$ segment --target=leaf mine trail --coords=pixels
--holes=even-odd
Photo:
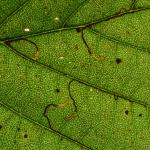
[[[103,56],[96,56],[95,53],[92,52],[91,49],[87,43],[84,37],[84,34],[82,29],[81,36],[82,40],[86,47],[90,56],[97,61],[102,61],[106,58]]]
[[[86,50],[87,55],[85,57],[89,55],[95,64],[101,64],[101,62],[105,60],[105,57],[100,55],[100,56],[96,55],[89,42],[85,32],[90,30],[94,33],[100,34],[93,28],[102,23],[112,21],[131,14],[135,14],[139,12],[146,11],[150,11],[150,6],[140,7],[136,7],[138,0],[131,0],[131,5],[129,9],[125,8],[122,8],[115,12],[103,18],[100,18],[91,22],[82,23],[77,25],[68,25],[68,22],[77,14],[80,9],[80,5],[75,11],[67,15],[70,16],[64,21],[63,25],[56,28],[39,28],[39,30],[34,30],[37,32],[32,32],[33,30],[29,26],[30,32],[24,32],[20,34],[19,32],[16,34],[0,38],[0,45],[4,45],[9,50],[14,52],[17,56],[22,58],[33,63],[34,64],[38,65],[42,68],[53,71],[58,74],[69,78],[68,88],[68,94],[71,101],[71,109],[70,107],[68,115],[62,118],[65,123],[68,124],[76,119],[78,119],[80,110],[77,101],[72,88],[74,88],[72,85],[75,81],[84,85],[88,87],[99,90],[99,92],[107,93],[114,98],[116,103],[119,103],[121,98],[133,104],[139,104],[149,111],[149,105],[147,102],[139,101],[127,95],[121,94],[123,93],[116,92],[110,88],[109,90],[105,87],[91,83],[90,80],[82,79],[75,74],[71,74],[71,68],[69,73],[58,69],[50,64],[41,61],[40,55],[42,50],[39,43],[34,41],[33,37],[37,38],[44,35],[52,35],[56,33],[62,32],[73,31],[77,31],[82,45],[83,43],[83,50]],[[85,144],[83,144],[82,140],[74,140],[74,138],[63,133],[58,129],[57,131],[57,127],[53,126],[53,121],[50,115],[52,116],[54,111],[58,112],[63,104],[50,103],[46,104],[42,109],[42,115],[48,124],[48,128],[56,133],[61,136],[61,134],[64,138],[68,139],[84,148],[91,149],[95,149],[90,147]],[[0,29],[9,23],[9,19],[13,22],[13,17],[18,14],[25,6],[31,2],[35,2],[32,0],[26,0],[20,7],[16,9],[9,15],[7,17],[0,25]],[[123,64],[124,66],[125,59],[119,56],[114,58],[114,66],[119,68]],[[23,43],[25,44],[22,46],[32,46],[32,48],[29,54],[26,50],[22,51],[18,48],[14,47],[22,44]],[[135,49],[137,48],[134,42],[132,47],[129,42],[124,46],[128,44],[128,47]],[[130,116],[130,112],[127,108],[124,112],[126,116]],[[85,0],[82,4],[81,8],[83,8],[87,2],[88,5],[89,0]],[[58,19],[55,15],[57,23],[62,19],[58,14]],[[144,114],[140,112],[138,115],[139,117],[143,118]],[[33,117],[29,122],[36,122]],[[6,103],[0,102],[2,106]],[[50,47],[52,43],[53,45],[53,40],[51,40]],[[56,89],[57,94],[59,91],[59,89]],[[87,135],[86,131],[83,137]],[[120,42],[123,46],[123,41]],[[108,41],[112,41],[110,40],[106,37]],[[90,125],[89,130],[92,129]],[[70,114],[70,108],[72,112]],[[48,50],[53,50],[52,48]],[[9,103],[7,107],[9,108]],[[70,65],[73,65],[70,63],[69,61]],[[17,115],[21,114],[18,113]],[[11,105],[10,108],[11,111]],[[27,38],[32,38],[30,39]],[[63,50],[66,51],[68,50]],[[144,58],[143,61],[144,63]],[[145,72],[146,73],[147,69]]]
[[[53,103],[49,104],[45,107],[43,115],[44,115],[44,118],[45,116],[47,120],[50,128],[52,128],[51,125],[50,120],[48,116],[48,111],[49,111],[53,108],[54,108],[58,109],[57,108],[59,109],[59,105],[57,104],[51,104]],[[69,96],[72,101],[72,103],[74,107],[74,112],[72,113],[70,113],[74,115],[74,113],[77,114],[78,113],[77,106],[75,100],[72,96],[71,93],[71,88],[70,90],[71,86],[71,83],[76,80],[71,80],[68,85],[68,90]]]
[[[22,39],[10,40],[5,41],[5,44],[9,46],[10,48],[15,50],[18,54],[22,55],[27,58],[28,57],[31,59],[36,60],[34,61],[38,60],[39,56],[39,49],[36,43],[28,39],[20,38]],[[36,50],[33,51],[31,56],[29,56],[25,53],[27,52],[20,52],[16,50],[13,46],[13,44],[20,42],[22,41],[23,43],[22,42],[23,45],[27,44],[31,44],[34,48]],[[25,43],[26,42],[28,43]]]
[[[55,129],[55,127],[52,127],[51,122],[52,122],[50,116],[49,118],[48,113],[51,113],[51,110],[54,109],[59,109],[59,105],[58,104],[54,104],[53,103],[49,104],[45,107],[43,115],[47,120],[49,128],[53,131],[58,133],[58,134],[62,135],[67,138],[83,147],[87,148],[92,150],[92,148],[87,146],[84,144],[78,141],[73,139],[59,131],[60,130]],[[66,122],[70,121],[78,116],[77,104],[76,103],[74,98],[72,97],[71,92],[71,83],[76,80],[71,80],[68,85],[68,90],[69,96],[73,103],[74,108],[74,112],[73,112],[68,115],[64,119]]]
[[[99,87],[92,84],[87,81],[81,80],[78,78],[74,76],[63,72],[51,66],[46,64],[39,61],[38,62],[37,55],[39,58],[39,49],[36,43],[32,41],[27,39],[22,39],[22,38],[20,39],[10,40],[6,40],[4,43],[4,45],[10,49],[17,55],[21,57],[26,60],[30,61],[37,64],[38,65],[45,67],[58,73],[63,75],[64,76],[69,77],[69,78],[85,85],[88,86],[92,87],[106,93],[113,95],[115,95],[128,101],[138,103],[146,107],[149,105],[145,102],[141,101],[137,101],[134,99],[113,91],[109,91],[109,90],[102,87]],[[32,54],[34,55],[32,57],[28,57],[25,53],[20,52],[20,51],[13,47],[13,45],[11,45],[14,41],[14,43],[21,40],[26,41],[27,41],[33,45],[36,49],[36,52]],[[92,52],[85,39],[84,40],[83,31],[84,30],[83,28],[79,28],[78,31],[81,32],[81,36],[82,40],[86,47],[88,51],[89,55],[93,56],[91,57],[98,61],[102,61],[104,60],[103,56],[98,57]]]

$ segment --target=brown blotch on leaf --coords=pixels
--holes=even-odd
[[[104,61],[105,59],[105,57],[103,56],[96,56],[96,55],[91,53],[93,58],[97,61]]]

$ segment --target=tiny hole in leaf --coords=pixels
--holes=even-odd
[[[29,136],[26,134],[25,133],[24,138],[27,138]]]
[[[142,117],[142,114],[140,112],[139,117]]]
[[[127,110],[126,109],[125,114],[128,115],[129,111]]]
[[[0,125],[0,130],[2,127],[2,125]]]
[[[119,58],[116,58],[116,63],[119,64],[123,61]]]

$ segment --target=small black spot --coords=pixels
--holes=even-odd
[[[127,110],[126,109],[125,114],[128,115],[129,111]]]
[[[140,112],[139,117],[142,117],[142,114]]]
[[[18,126],[17,130],[20,131],[20,128]]]
[[[119,64],[123,61],[119,58],[116,58],[116,63]]]
[[[25,133],[24,138],[27,138],[29,136],[26,134]]]
[[[0,125],[0,130],[2,127],[2,125]]]
[[[59,93],[61,91],[58,89],[56,89],[56,92]]]

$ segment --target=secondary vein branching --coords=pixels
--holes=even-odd
[[[137,102],[137,100],[121,94],[119,93],[114,92],[103,87],[97,86],[91,83],[90,83],[87,81],[82,80],[78,78],[73,75],[71,75],[67,73],[65,73],[51,66],[38,61],[33,59],[29,57],[24,54],[23,54],[16,49],[12,46],[7,44],[8,43],[3,43],[3,45],[11,50],[17,55],[24,59],[29,61],[35,64],[42,66],[51,70],[55,72],[63,75],[82,84],[84,84],[84,85],[92,87],[101,91],[108,94],[115,95],[126,100],[128,100],[128,101],[137,103],[146,107],[148,106],[147,102],[145,102],[138,100]]]
[[[77,111],[77,106],[75,101],[71,94],[71,83],[76,80],[71,80],[68,85],[68,87],[69,95],[73,102],[74,110],[76,113]]]
[[[49,127],[47,127],[44,125],[34,120],[25,114],[22,113],[15,110],[15,109],[8,105],[3,102],[0,101],[0,106],[2,106],[7,109],[19,116],[20,116],[25,119],[34,124],[37,125],[42,128],[47,130],[48,131],[52,132],[60,136],[61,136],[66,139],[74,143],[84,147],[84,148],[92,150],[93,149],[81,143],[76,140],[73,139],[68,136],[63,134],[60,132],[53,129]]]
[[[79,28],[83,30],[84,30],[100,23],[114,19],[130,14],[137,13],[135,12],[140,12],[146,10],[150,10],[150,7],[140,7],[142,8],[133,9],[135,10],[130,10],[123,12],[120,13],[120,11],[110,16],[108,16],[104,18],[102,18],[94,22],[83,24],[84,25],[73,26],[62,28],[55,29],[51,29],[47,30],[34,33],[30,33],[26,35],[22,35],[9,38],[4,38],[0,39],[0,41],[6,42],[4,41],[9,40],[14,40],[24,38],[26,38],[38,36],[51,33],[56,32],[71,30],[77,29]]]

